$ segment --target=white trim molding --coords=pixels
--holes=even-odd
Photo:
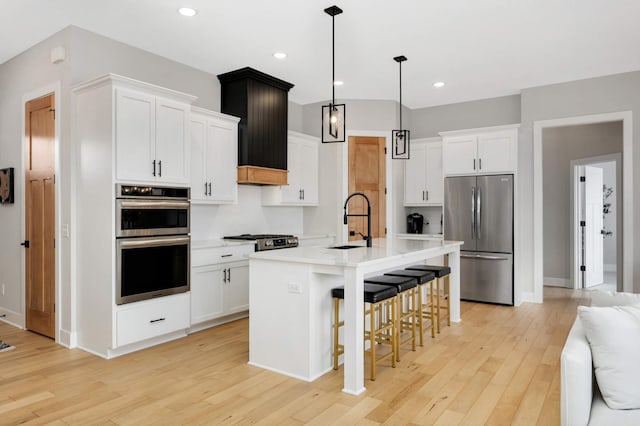
[[[543,302],[543,183],[542,138],[543,129],[548,128],[589,124],[622,121],[623,127],[623,225],[624,232],[623,239],[622,267],[623,271],[623,291],[633,292],[633,252],[634,248],[633,239],[634,232],[633,215],[633,170],[632,111],[627,111],[537,121],[533,122],[533,189],[534,193],[533,208],[533,245],[533,279],[534,299],[538,302]]]
[[[547,286],[561,287],[572,288],[571,281],[571,280],[566,278],[548,277],[544,277],[544,285]]]

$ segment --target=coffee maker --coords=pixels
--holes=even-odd
[[[413,213],[407,216],[407,233],[412,234],[421,234],[423,230],[424,216],[417,213]]]

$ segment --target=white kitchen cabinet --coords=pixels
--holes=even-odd
[[[77,322],[75,336],[78,347],[105,358],[110,358],[185,336],[190,327],[190,305],[191,297],[189,292],[120,305],[116,304],[117,282],[115,235],[116,212],[113,207],[116,183],[124,182],[136,185],[157,184],[171,186],[188,186],[188,120],[189,105],[197,98],[191,95],[113,74],[107,75],[76,85],[71,90],[70,109],[71,143],[77,156],[70,165],[77,183],[74,193],[76,200],[76,227],[83,230],[75,234],[78,262],[75,271],[78,283],[74,304]],[[155,160],[156,176],[152,175]]]
[[[517,153],[518,125],[496,127],[464,131],[442,132],[443,142],[443,167],[445,176],[508,173],[514,173],[517,168]]]
[[[193,107],[190,120],[191,144],[191,199],[193,203],[214,204],[228,204],[237,202],[237,129],[239,118],[215,112]]]
[[[189,180],[188,121],[189,103],[167,99],[138,91],[121,88],[116,88],[115,123],[116,157],[116,179],[120,181],[169,183],[174,184],[187,184]]]
[[[318,138],[296,132],[288,131],[287,159],[289,172],[288,177],[288,185],[263,187],[262,197],[263,205],[272,206],[284,205],[293,206],[317,206],[319,201],[318,150]]]
[[[249,305],[249,268],[248,255],[254,251],[254,246],[250,244],[194,249],[192,256],[191,289],[191,323],[193,328],[199,329],[247,316]]]
[[[419,139],[411,142],[410,159],[405,162],[405,193],[404,206],[418,206],[441,205],[443,202],[443,181],[442,158],[442,144],[439,138],[431,138],[429,139]]]

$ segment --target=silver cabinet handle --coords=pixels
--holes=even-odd
[[[486,260],[509,260],[509,258],[507,257],[494,256],[484,255],[473,255],[461,254],[460,257],[461,258],[481,259]]]

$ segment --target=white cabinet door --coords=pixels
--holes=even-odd
[[[444,199],[444,182],[443,171],[442,148],[442,143],[440,142],[426,143],[426,182],[425,184],[426,192],[425,196],[427,204],[442,204]]]
[[[443,163],[444,175],[452,175],[477,174],[477,136],[464,136],[443,138]]]
[[[516,170],[516,142],[513,132],[501,132],[478,136],[478,173],[484,173],[512,172]]]
[[[208,266],[192,268],[191,275],[191,323],[195,324],[217,318],[224,315],[224,305],[225,289],[223,265]]]
[[[208,121],[206,152],[206,179],[210,184],[210,191],[209,195],[212,200],[218,202],[235,202],[237,199],[237,124],[220,120],[213,119]]]
[[[298,175],[301,179],[302,183],[301,187],[302,191],[302,203],[305,205],[318,205],[318,186],[319,181],[318,174],[318,145],[314,143],[302,142],[299,147],[299,153],[300,157],[299,162],[300,168]]]
[[[116,122],[115,126],[116,152],[116,176],[118,180],[129,180],[145,182],[155,182],[154,170],[158,167],[155,161],[156,118],[155,111],[155,97],[141,93],[122,89],[116,89]]]
[[[287,166],[289,171],[287,180],[289,184],[281,187],[283,203],[298,204],[302,201],[302,179],[300,167],[301,155],[301,145],[290,137],[288,142],[287,151]]]
[[[191,174],[191,202],[204,201],[208,200],[208,186],[205,177],[205,164],[207,160],[205,152],[207,122],[205,118],[200,116],[192,115],[190,121],[190,128]]]
[[[245,264],[246,265],[235,265],[227,268],[227,281],[225,286],[226,300],[226,305],[225,314],[231,314],[249,310],[249,266]]]
[[[410,154],[410,159],[405,162],[405,191],[404,206],[414,206],[426,204],[425,188],[426,176],[426,154],[427,152],[425,143],[412,143]]]
[[[189,182],[189,166],[188,133],[189,105],[170,101],[160,98],[156,98],[156,138],[155,159],[157,163],[157,181],[169,183],[185,184]]]

